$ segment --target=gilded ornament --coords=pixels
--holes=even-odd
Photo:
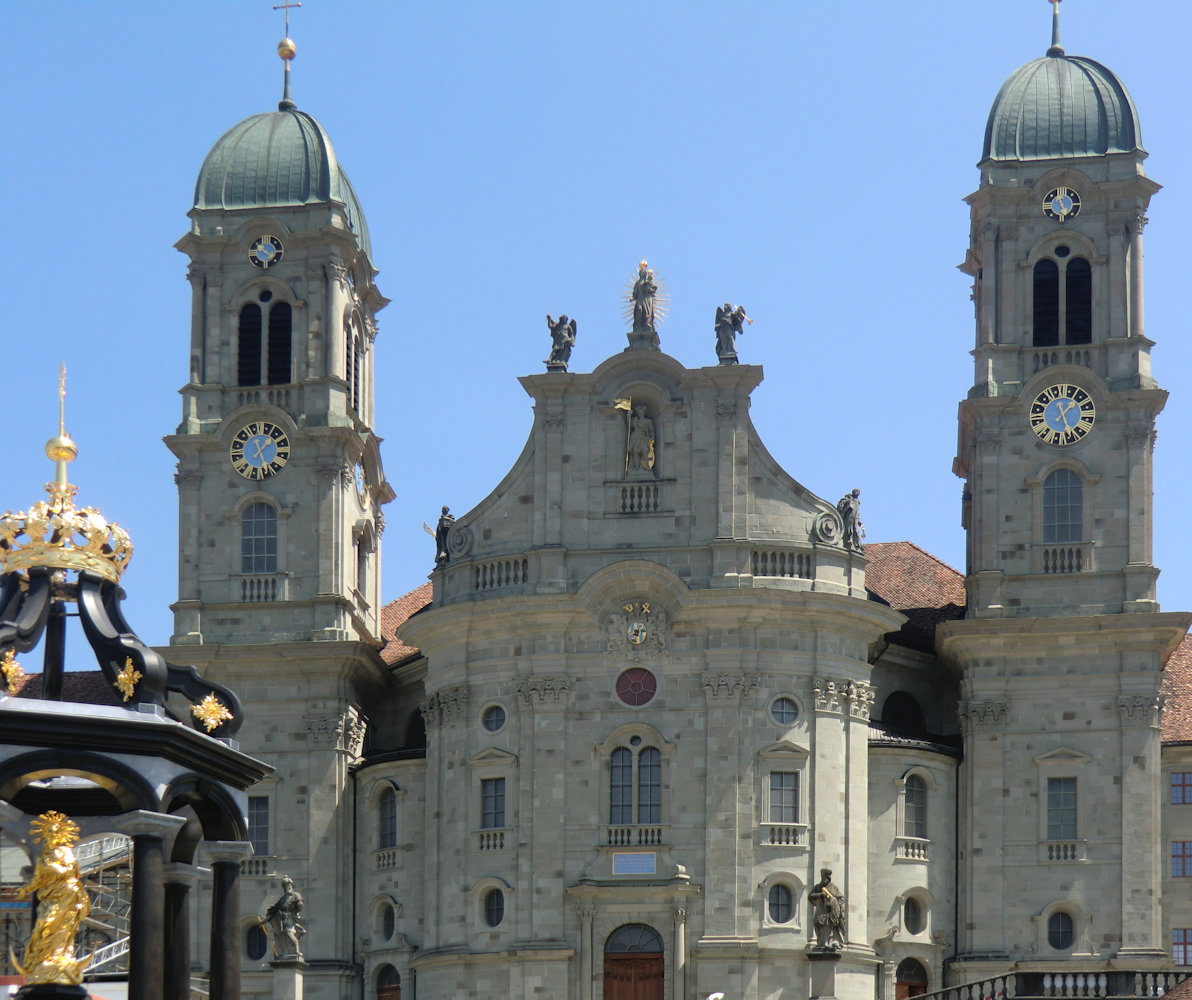
[[[136,685],[142,679],[143,674],[135,669],[132,659],[128,657],[124,666],[117,676],[114,685],[122,694],[124,702],[128,702],[135,692]]]
[[[224,704],[213,694],[208,694],[202,701],[192,706],[192,714],[206,729],[209,734],[224,722],[233,718],[232,714]]]
[[[10,690],[16,687],[25,676],[23,669],[15,658],[15,653],[14,649],[8,649],[0,660],[0,670],[3,674],[6,685]]]
[[[44,848],[36,863],[33,879],[18,891],[18,899],[37,893],[37,919],[22,963],[14,963],[28,985],[35,984],[79,985],[91,957],[76,959],[74,942],[79,928],[90,912],[90,902],[83,884],[74,850],[79,834],[79,827],[61,812],[50,811],[39,816],[31,825],[31,834]]]

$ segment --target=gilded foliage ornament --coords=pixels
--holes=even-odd
[[[0,659],[0,671],[3,675],[7,688],[11,690],[20,684],[25,675],[24,670],[15,658],[15,653],[14,649],[8,649]]]
[[[142,673],[136,669],[130,656],[121,670],[117,675],[114,685],[122,694],[124,702],[128,702],[135,692],[136,685],[143,677]]]
[[[205,728],[209,734],[221,724],[233,718],[231,711],[213,694],[209,694],[203,699],[192,707],[192,714]]]

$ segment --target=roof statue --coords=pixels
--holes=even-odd
[[[744,306],[739,305],[735,308],[727,302],[722,306],[717,307],[715,317],[716,351],[720,364],[735,364],[739,361],[736,349],[736,336],[743,333],[743,323],[752,324],[753,320],[748,317]]]
[[[631,319],[632,327],[628,336],[630,347],[657,350],[661,349],[656,327],[666,316],[668,301],[663,282],[649,266],[645,259],[639,262],[636,276],[628,288],[626,299],[626,318]]]
[[[561,314],[557,321],[548,313],[546,317],[552,340],[552,347],[549,359],[545,363],[548,372],[566,372],[571,352],[576,340],[576,331],[577,325],[574,318],[570,319],[566,314]]]

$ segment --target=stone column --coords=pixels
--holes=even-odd
[[[304,971],[308,968],[307,963],[300,958],[285,958],[270,963],[273,969],[271,1000],[304,1000]]]
[[[204,843],[205,855],[210,859],[213,876],[212,924],[210,942],[210,1000],[240,1000],[240,936],[239,932],[240,910],[239,875],[241,861],[252,855],[252,846],[246,842],[222,841]]]
[[[1153,849],[1160,831],[1161,815],[1160,795],[1156,794],[1156,775],[1161,775],[1160,752],[1160,723],[1162,696],[1151,691],[1119,695],[1121,808],[1121,891],[1122,897],[1120,958],[1160,959],[1166,957],[1166,943],[1163,937],[1161,912],[1152,893],[1162,882],[1161,855]],[[1101,931],[1112,930],[1112,915],[1108,914]]]
[[[847,707],[846,727],[845,824],[843,829],[849,831],[865,829],[868,819],[868,742],[870,714],[875,697],[872,687],[866,682],[850,681],[845,685],[844,697]],[[871,946],[867,930],[868,914],[868,838],[849,836],[843,848],[847,872],[845,889],[848,912],[847,925],[850,948],[869,950]]]
[[[580,920],[580,938],[579,942],[580,962],[580,975],[579,990],[580,1000],[593,1000],[593,942],[592,937],[595,908],[587,902],[579,906],[578,913]]]
[[[164,947],[165,962],[164,989],[163,1000],[190,1000],[190,939],[189,894],[201,871],[193,865],[174,863],[164,865],[165,893]]]
[[[1143,276],[1143,230],[1148,220],[1140,211],[1127,222],[1130,236],[1129,263],[1130,303],[1130,337],[1144,337],[1144,314],[1143,299],[1144,295]]]
[[[130,925],[129,1000],[161,1000],[164,994],[165,970],[165,943],[163,928],[165,920],[164,869],[166,853],[172,846],[176,833],[186,822],[184,817],[139,810],[124,816],[119,826],[133,841],[133,878]]]
[[[686,946],[685,931],[687,911],[683,906],[676,905],[673,911],[674,923],[673,952],[673,971],[674,983],[673,996],[679,1000],[686,997],[685,983],[686,961]]]

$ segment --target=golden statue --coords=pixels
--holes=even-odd
[[[39,816],[31,825],[32,835],[44,848],[36,864],[32,881],[19,890],[18,899],[37,893],[37,919],[22,963],[13,962],[28,984],[80,984],[90,956],[76,960],[74,942],[80,925],[90,912],[90,901],[84,888],[74,848],[79,836],[79,827],[61,812],[50,811]]]

